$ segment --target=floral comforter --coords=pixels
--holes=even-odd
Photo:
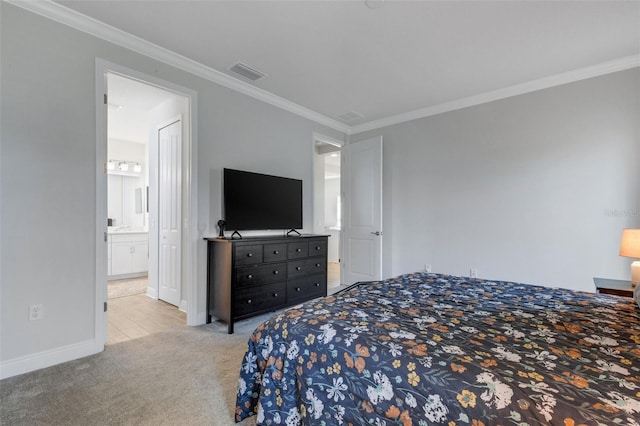
[[[312,301],[284,311],[258,327],[252,335],[241,367],[237,399],[236,422],[255,414],[259,425],[348,425],[438,425],[546,425],[617,424],[640,425],[640,310],[631,299],[521,284],[417,273],[379,282],[366,283],[341,294]]]

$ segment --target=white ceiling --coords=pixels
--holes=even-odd
[[[365,118],[347,123],[352,126],[441,105],[596,65],[631,57],[636,67],[640,53],[640,1],[385,1],[380,8],[371,9],[362,1],[128,1],[72,0],[58,3],[229,75],[226,69],[237,62],[244,62],[268,75],[254,83],[239,79],[330,118],[353,111],[363,114]]]
[[[107,77],[108,101],[108,139],[116,139],[124,141],[146,144],[149,136],[149,111],[175,95],[170,92],[161,89],[110,73]]]

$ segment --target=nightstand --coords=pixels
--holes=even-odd
[[[633,293],[634,289],[631,285],[630,281],[624,280],[608,279],[602,278],[598,278],[594,277],[593,279],[595,284],[597,293],[608,294],[633,298]]]

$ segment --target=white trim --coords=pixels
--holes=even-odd
[[[206,323],[206,315],[198,311],[198,305],[206,307],[206,301],[198,298],[198,283],[203,282],[199,280],[198,267],[198,246],[203,240],[198,229],[199,228],[198,215],[199,211],[198,200],[198,101],[198,95],[195,91],[190,94],[188,103],[189,113],[188,140],[187,153],[189,161],[188,168],[190,172],[183,183],[183,189],[189,196],[187,204],[191,207],[187,214],[182,217],[183,221],[187,220],[185,228],[188,244],[183,249],[187,259],[183,265],[187,272],[186,276],[187,286],[187,299],[186,303],[187,325],[194,326]],[[206,292],[202,299],[206,299]]]
[[[146,272],[140,272],[130,273],[115,275],[109,275],[107,276],[107,280],[112,280],[129,279],[141,277],[148,277],[148,271],[144,271]]]
[[[574,82],[611,73],[633,68],[640,66],[640,54],[638,54],[567,72],[488,92],[424,108],[393,116],[387,117],[359,125],[350,128],[350,135],[381,128],[405,122],[465,108],[540,90]]]
[[[103,68],[97,60],[95,66],[95,91],[96,113],[96,221],[96,257],[95,280],[95,313],[94,332],[95,340],[100,346],[100,351],[104,350],[104,343],[107,339],[107,314],[104,310],[104,303],[107,303],[108,295],[107,283],[108,269],[108,236],[106,239],[108,229],[107,222],[108,209],[107,202],[107,172],[106,168],[107,158],[107,107],[104,103],[103,98],[107,88],[107,83]],[[97,190],[104,187],[105,191]]]
[[[324,196],[325,183],[324,174],[324,155],[317,153],[315,145],[319,141],[335,146],[342,150],[347,142],[314,131],[312,134],[311,148],[312,162],[312,210],[313,214],[312,227],[312,232],[316,234],[323,234],[327,232],[324,226],[324,205],[325,207]],[[342,241],[339,236],[338,247],[338,257],[341,258],[342,248]]]
[[[345,141],[341,140],[331,137],[325,135],[314,131],[313,134],[313,142],[319,141],[322,142],[335,146],[339,147],[343,147],[345,145]]]
[[[344,133],[349,132],[349,126],[340,122],[267,91],[251,85],[179,54],[97,20],[49,0],[36,1],[20,0],[5,0],[9,3],[107,41],[175,67],[282,109]]]
[[[4,379],[66,362],[97,353],[103,351],[103,344],[97,339],[95,340],[89,340],[32,354],[4,361],[0,365],[0,379]]]
[[[476,95],[375,120],[352,127],[264,90],[256,87],[157,45],[49,0],[34,1],[24,0],[2,0],[9,3],[107,41],[157,60],[254,98],[346,134],[351,135],[388,126],[435,115],[556,86],[628,69],[640,66],[640,54],[633,55],[559,74]]]
[[[158,300],[158,293],[157,288],[153,287],[147,287],[147,289],[146,296],[151,298],[155,300]]]

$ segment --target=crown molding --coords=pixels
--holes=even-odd
[[[346,134],[350,132],[350,127],[338,121],[262,89],[256,87],[169,50],[126,32],[49,0],[2,0],[8,3],[104,40],[146,56],[210,81],[315,122]]]
[[[49,0],[0,0],[40,15],[94,36],[149,57],[210,81],[277,107],[348,135],[352,135],[460,109],[578,81],[640,66],[640,54],[633,55],[567,72],[456,100],[395,115],[353,126],[347,125],[267,91],[256,87],[129,33],[123,31]]]
[[[436,105],[407,112],[354,126],[350,128],[350,135],[381,128],[456,110],[532,92],[578,81],[640,66],[640,54],[637,54],[563,73],[504,88]]]

